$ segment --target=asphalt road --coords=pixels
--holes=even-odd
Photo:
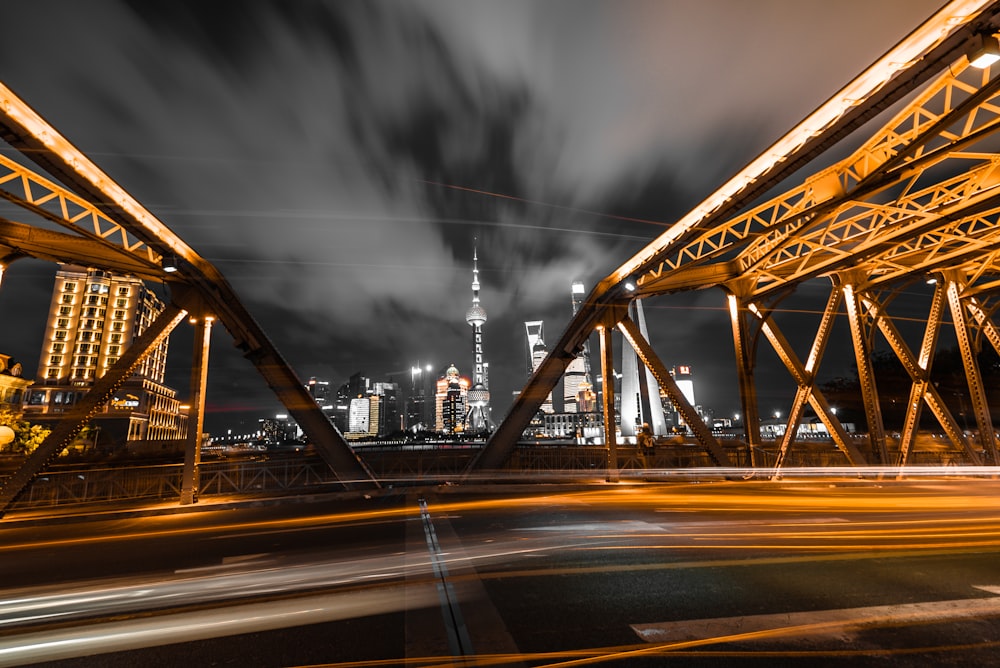
[[[0,665],[109,666],[499,665],[860,666],[993,665],[1000,643],[1000,484],[995,480],[839,481],[814,479],[806,481],[596,485],[588,488],[451,488],[391,492],[368,499],[318,501],[149,517],[38,523],[1,523]]]

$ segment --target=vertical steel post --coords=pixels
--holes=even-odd
[[[607,451],[607,482],[615,482],[619,481],[614,402],[614,378],[612,336],[612,327],[607,324],[598,326],[601,352],[602,394],[602,403],[604,427],[604,438]]]
[[[750,347],[750,339],[747,324],[746,312],[740,308],[740,300],[736,294],[731,293],[727,296],[732,327],[734,347],[745,439],[747,444],[750,467],[760,466],[759,456],[761,443],[760,421],[753,365],[754,356]]]
[[[971,445],[938,392],[933,383],[928,382],[924,387],[922,398],[937,419],[943,431],[953,444],[963,449],[972,464],[979,465],[981,460],[978,454]],[[907,346],[901,334],[891,320],[879,312],[879,307],[872,302],[866,302],[866,306],[886,340],[901,362],[915,384],[920,378],[917,360]]]
[[[962,359],[965,369],[970,396],[979,434],[979,439],[984,451],[986,461],[993,466],[999,464],[995,435],[981,376],[972,343],[960,294],[961,287],[957,272],[948,272],[945,278],[947,282],[947,296]]]
[[[873,459],[875,464],[888,464],[888,455],[883,420],[871,361],[868,341],[865,335],[860,303],[852,283],[847,282],[842,287],[851,332],[859,378],[869,431],[869,441]]]
[[[930,381],[930,369],[940,330],[945,296],[945,281],[938,281],[935,288],[919,355],[912,373],[914,378],[911,388],[900,438],[900,451],[897,464],[902,467],[906,465],[915,442],[924,401]]]
[[[180,505],[189,505],[197,502],[201,453],[201,442],[204,425],[204,414],[210,338],[214,317],[210,316],[192,317],[190,322],[195,325],[195,343],[193,351],[192,368],[190,383],[190,404],[180,500]]]

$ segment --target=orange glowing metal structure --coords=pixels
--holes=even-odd
[[[619,479],[614,417],[612,331],[620,329],[691,425],[697,416],[627,312],[631,300],[711,287],[722,288],[728,300],[744,421],[746,462],[754,466],[783,466],[806,405],[813,407],[849,464],[906,464],[922,404],[928,406],[955,445],[975,464],[980,448],[990,464],[1000,463],[969,328],[1000,350],[1000,334],[990,320],[993,295],[1000,286],[1000,157],[986,141],[1000,129],[1000,86],[995,67],[971,68],[969,56],[992,44],[1000,26],[1000,0],[953,0],[655,240],[597,284],[469,470],[497,469],[505,463],[531,419],[594,330],[600,331],[608,480]],[[0,155],[0,196],[68,232],[58,232],[0,219],[0,271],[19,256],[80,263],[167,283],[173,302],[151,329],[164,337],[187,311],[198,329],[192,376],[192,424],[200,425],[211,316],[223,324],[344,483],[375,484],[366,466],[350,449],[219,272],[7,88],[0,83],[0,136],[63,185],[57,184]],[[845,304],[871,427],[867,454],[857,450],[815,382],[840,304]],[[798,387],[775,462],[762,461],[754,367],[759,335],[770,344]],[[929,365],[946,303],[958,336],[980,438],[979,448],[968,442],[929,380]],[[891,462],[868,358],[874,331],[884,335],[913,380],[907,424],[897,461]],[[777,303],[804,281],[827,276],[833,286],[808,358],[800,362],[771,316]],[[905,346],[884,308],[896,289],[931,273],[940,279],[919,355]],[[0,491],[0,514],[83,424],[86,414],[70,416]],[[860,130],[889,107],[900,107],[894,116],[847,157],[800,180],[800,184],[764,201],[772,189]],[[727,467],[732,456],[707,429],[695,428],[694,437],[719,467]],[[196,501],[198,461],[189,442],[182,500]],[[124,357],[105,374],[107,388],[124,381],[130,371]],[[141,360],[154,336],[131,355]]]
[[[598,283],[470,469],[488,470],[503,466],[520,434],[591,333],[600,326],[602,343],[609,330],[619,326],[650,370],[665,368],[646,341],[639,341],[626,311],[629,302],[715,286],[727,294],[745,433],[741,458],[745,465],[783,467],[807,405],[813,408],[849,465],[908,464],[921,404],[929,406],[956,448],[977,464],[981,448],[988,463],[997,464],[997,448],[969,332],[973,325],[1000,351],[1000,337],[989,320],[991,296],[1000,285],[1000,156],[988,142],[1000,129],[1000,82],[997,67],[970,68],[970,61],[1000,30],[1000,2],[955,0],[944,7],[645,248]],[[914,363],[884,310],[896,290],[927,275],[949,276],[948,304],[962,352],[981,443],[969,443],[929,381],[928,368],[943,313],[941,298],[932,307],[922,348]],[[866,407],[870,441],[866,453],[858,449],[817,387],[817,374],[841,303],[846,307]],[[757,340],[766,339],[798,386],[774,460],[763,462],[754,370]],[[914,384],[900,453],[889,452],[870,361],[873,332],[883,333],[909,370]],[[833,285],[807,361],[800,361],[772,318],[776,305],[805,281],[826,276]],[[801,177],[810,163],[847,139],[856,147],[845,159]],[[726,453],[707,430],[695,429],[694,438],[718,464]],[[869,122],[892,107],[896,114],[866,139],[856,137]],[[766,200],[774,187],[794,176],[799,184]],[[613,414],[606,413],[606,434],[613,434]],[[605,371],[602,385],[612,387],[612,377]]]
[[[0,83],[0,132],[3,139],[68,187],[60,186],[5,158],[0,158],[0,196],[49,222],[63,226],[75,234],[66,234],[0,219],[0,267],[25,256],[104,268],[163,282],[170,287],[172,303],[151,328],[158,337],[140,337],[87,395],[87,400],[69,413],[15,475],[7,479],[0,490],[0,515],[54,456],[63,450],[91,416],[163,337],[190,311],[198,331],[192,375],[193,407],[189,417],[195,432],[188,438],[182,503],[196,501],[198,446],[203,415],[210,322],[218,318],[317,448],[330,467],[347,486],[378,486],[371,474],[329,420],[244,306],[221,272],[191,248],[4,85]]]

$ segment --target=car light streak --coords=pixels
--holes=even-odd
[[[226,635],[241,634],[433,606],[438,601],[434,585],[417,585],[383,590],[329,594],[295,599],[257,603],[71,628],[4,636],[0,640],[0,666],[17,666],[32,662],[56,660],[116,651],[123,651],[173,643],[207,639]]]

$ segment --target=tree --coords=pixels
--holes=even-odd
[[[14,440],[6,447],[9,452],[28,455],[33,452],[47,437],[51,430],[39,425],[33,425],[10,409],[10,408],[0,408],[0,426],[9,427],[14,433]]]

